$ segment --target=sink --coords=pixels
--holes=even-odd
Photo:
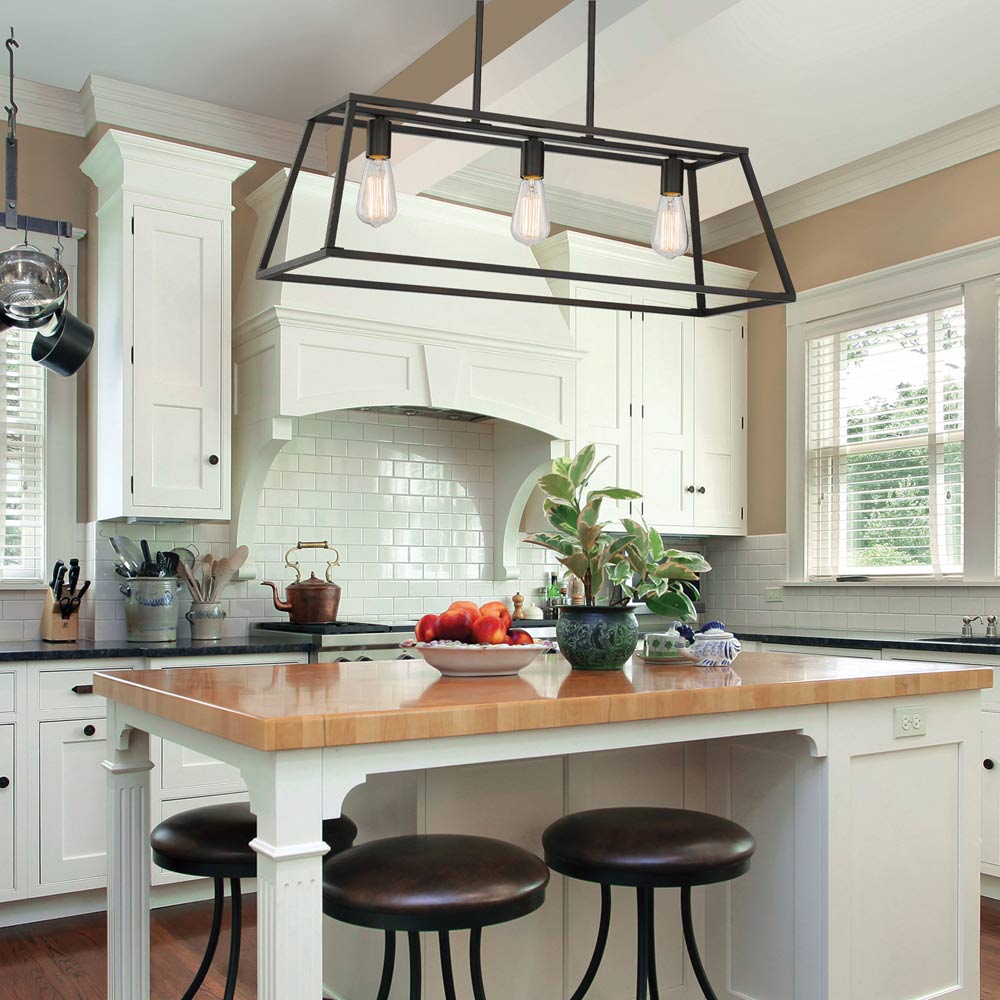
[[[996,646],[1000,647],[1000,637],[975,636],[971,637],[953,636],[940,637],[922,638],[916,641],[924,642],[958,644],[971,644],[989,646]]]

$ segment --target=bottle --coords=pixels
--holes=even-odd
[[[556,572],[552,572],[549,585],[546,591],[546,595],[547,617],[552,618],[556,616],[560,594],[560,590],[558,582],[558,576]]]

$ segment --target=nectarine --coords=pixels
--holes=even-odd
[[[467,642],[472,641],[472,628],[474,620],[471,611],[464,607],[451,607],[438,617],[437,634],[438,638],[444,640]]]
[[[478,609],[481,615],[485,617],[495,617],[500,619],[504,624],[506,628],[509,628],[511,623],[511,615],[504,603],[500,601],[492,601],[484,604]]]
[[[509,632],[509,637],[513,640],[513,644],[518,645],[532,645],[534,641],[530,633],[525,630],[519,629],[514,629]]]
[[[415,637],[418,642],[433,642],[438,636],[438,624],[439,616],[435,614],[425,614],[418,622],[415,629]]]
[[[469,611],[473,622],[481,616],[480,608],[472,601],[455,601],[449,606],[448,610],[460,609],[464,609]]]
[[[499,645],[505,643],[507,631],[505,626],[499,618],[491,616],[485,616],[477,620],[472,627],[473,640],[477,643],[487,645]]]

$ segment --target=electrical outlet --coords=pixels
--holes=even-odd
[[[766,597],[765,599],[767,603],[778,603],[783,602],[783,588],[779,586],[780,587],[770,587],[766,588]]]
[[[927,714],[925,706],[894,707],[893,714],[893,733],[895,739],[927,735]]]

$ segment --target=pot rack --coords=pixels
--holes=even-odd
[[[256,272],[257,279],[428,294],[703,317],[792,302],[797,296],[751,163],[748,148],[595,126],[594,118],[595,96],[596,0],[588,2],[586,121],[585,125],[485,111],[481,108],[484,2],[477,0],[472,109],[352,93],[309,118]],[[520,149],[527,139],[542,139],[546,153],[652,166],[658,175],[666,159],[679,159],[687,179],[694,281],[689,283],[396,253],[352,249],[338,244],[342,206],[354,131],[378,119],[387,119],[397,134]],[[705,284],[697,179],[703,170],[734,160],[739,161],[781,283],[782,291],[750,290]],[[298,272],[323,260],[347,260],[588,282],[693,294],[695,305],[689,307],[535,294]],[[277,264],[270,262],[316,125],[343,126],[324,246],[317,250]],[[709,306],[707,296],[736,298],[737,302]],[[518,179],[512,177],[512,202]],[[650,183],[650,194],[659,193],[654,182]]]
[[[10,37],[4,41],[9,54],[9,103],[3,107],[7,114],[7,135],[5,141],[5,198],[3,218],[4,229],[24,231],[26,243],[28,231],[59,237],[72,237],[73,223],[19,214],[17,208],[18,169],[16,126],[18,107],[14,98],[14,49],[19,47],[19,43],[15,40],[13,27],[10,28]]]

